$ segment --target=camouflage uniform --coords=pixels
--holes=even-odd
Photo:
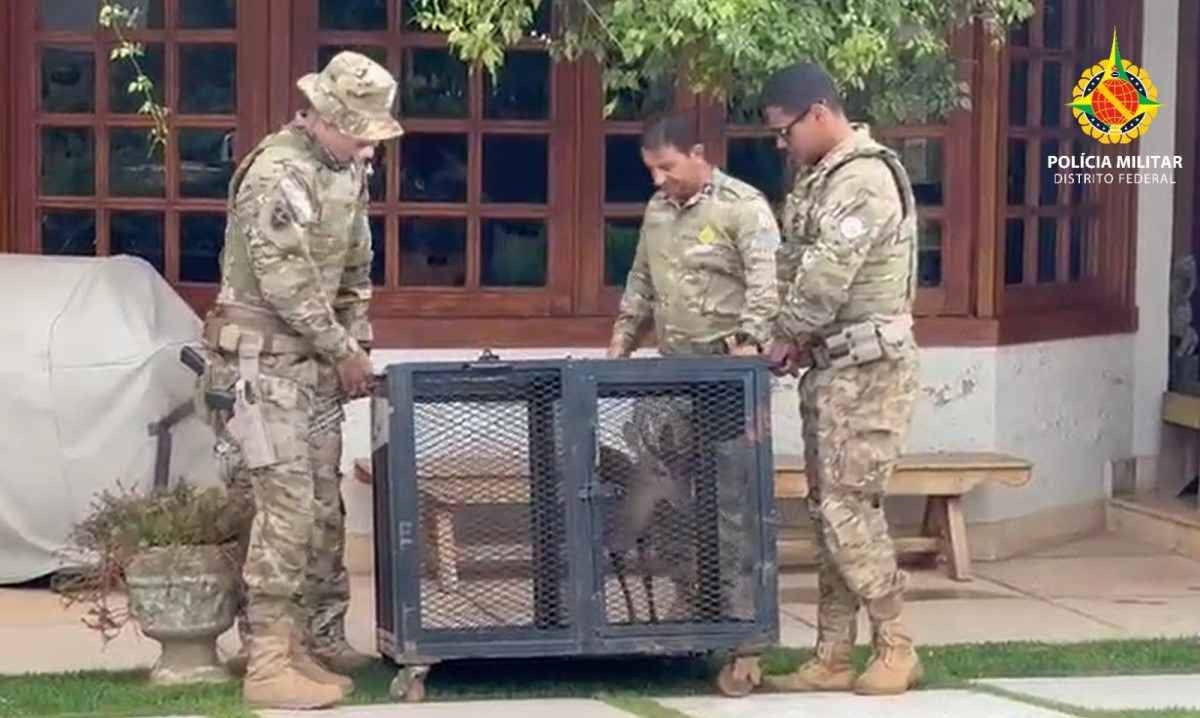
[[[918,389],[918,359],[910,319],[916,286],[916,206],[906,172],[893,152],[874,141],[864,125],[853,125],[855,132],[800,177],[785,209],[784,230],[797,269],[777,321],[777,332],[786,342],[814,336],[814,367],[803,376],[799,390],[810,492],[808,502],[820,550],[818,655],[854,644],[857,610],[863,604],[871,615],[877,651],[889,638],[889,621],[897,618],[907,576],[898,567],[883,508],[885,489],[906,438]],[[844,343],[847,330],[859,338]]]
[[[778,225],[764,195],[753,187],[714,168],[712,179],[699,193],[682,205],[660,192],[650,200],[610,343],[632,351],[647,320],[653,319],[662,356],[725,354],[727,336],[765,346],[779,305],[775,259],[779,243]],[[718,497],[720,573],[726,599],[725,614],[748,620],[753,619],[752,566],[744,545],[749,527],[744,526],[748,496],[748,462],[753,450],[743,437],[706,436],[704,442],[715,453]],[[681,406],[679,402],[661,402],[635,413],[635,422],[654,415],[661,426],[679,422],[661,415],[684,413],[684,420],[699,426],[707,423],[703,406]]]
[[[247,601],[243,633],[249,646],[248,685],[272,666],[307,659],[307,649],[297,659],[295,642],[306,642],[314,655],[344,646],[344,619],[350,593],[344,563],[344,509],[340,492],[341,429],[345,397],[336,368],[339,362],[369,349],[372,334],[367,315],[370,297],[371,239],[367,215],[369,165],[360,159],[339,162],[312,137],[299,119],[262,141],[240,164],[231,182],[220,291],[203,329],[210,367],[200,382],[204,388],[229,389],[243,378],[261,411],[274,460],[250,462],[247,447],[232,438],[230,416],[215,416],[222,449],[228,453],[231,491],[242,494],[252,490],[255,512],[248,532],[243,575]],[[319,115],[344,133],[367,142],[400,135],[400,126],[389,114],[396,83],[386,70],[357,53],[340,53],[320,75],[308,75],[298,83]]]

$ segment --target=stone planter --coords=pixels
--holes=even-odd
[[[231,678],[217,657],[216,639],[233,625],[236,607],[236,570],[227,553],[217,546],[180,546],[150,549],[138,555],[126,571],[130,613],[143,633],[161,643],[162,653],[151,673],[151,683],[163,685],[225,681]]]

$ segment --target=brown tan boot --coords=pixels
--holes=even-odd
[[[911,638],[899,619],[900,609],[899,596],[868,604],[868,611],[871,615],[873,630],[873,655],[866,669],[854,684],[855,693],[865,695],[886,695],[903,693],[917,684],[923,676],[923,670]]]
[[[361,669],[373,662],[372,658],[356,651],[342,637],[319,645],[310,647],[309,652],[315,659],[331,670],[338,673],[350,673]]]
[[[305,677],[318,683],[337,686],[343,693],[343,697],[350,695],[354,688],[353,680],[347,676],[341,675],[328,670],[311,656],[310,652],[304,645],[302,638],[293,632],[291,651],[291,659],[293,667]]]
[[[785,692],[850,691],[854,684],[854,675],[850,660],[851,646],[847,644],[819,644],[814,658],[802,665],[793,673],[783,676],[764,676],[764,685],[770,690]]]
[[[283,621],[253,636],[250,642],[247,672],[243,687],[243,698],[250,707],[299,710],[325,708],[333,705],[343,698],[343,691],[337,686],[317,682],[307,677],[292,665],[289,635],[290,627]]]

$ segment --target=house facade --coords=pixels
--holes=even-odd
[[[412,26],[409,0],[122,0],[148,20],[129,37],[147,45],[143,64],[171,113],[171,142],[152,154],[127,66],[108,61],[115,37],[96,25],[97,0],[8,0],[0,11],[5,66],[0,72],[0,252],[80,255],[135,254],[149,261],[199,313],[215,296],[228,181],[239,157],[301,107],[294,79],[319,67],[340,48],[355,48],[386,64],[402,82],[397,106],[407,133],[379,153],[371,186],[377,362],[475,357],[485,347],[511,358],[602,353],[636,241],[642,208],[653,190],[637,152],[641,118],[668,105],[697,114],[710,156],[730,173],[758,185],[777,203],[786,192],[786,169],[753,114],[668,86],[610,98],[594,62],[555,64],[534,39],[511,52],[498,79],[469,71],[447,51],[445,39]],[[1167,381],[1169,274],[1173,255],[1190,253],[1196,240],[1198,4],[1190,0],[1037,0],[1037,14],[994,48],[976,28],[959,33],[953,45],[974,102],[938,125],[873,128],[906,162],[920,207],[920,278],[916,331],[922,350],[923,392],[908,450],[995,450],[1032,460],[1035,480],[1022,490],[979,490],[967,503],[975,553],[1005,556],[1031,543],[1101,527],[1114,469],[1149,477],[1163,464],[1160,408]],[[1084,133],[1068,105],[1081,72],[1108,56],[1115,28],[1122,54],[1150,72],[1162,106],[1146,134],[1130,145],[1102,145]],[[1167,182],[1064,182],[1048,156],[1181,155],[1182,168],[1152,172]],[[774,397],[776,450],[801,450],[794,381],[779,381]],[[347,461],[367,454],[367,408],[359,403],[346,423]],[[369,488],[347,483],[353,530],[369,536]],[[538,22],[548,29],[554,10],[548,1]]]

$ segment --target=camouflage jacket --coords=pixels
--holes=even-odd
[[[263,140],[240,164],[231,183],[225,243],[221,258],[222,280],[217,303],[254,308],[274,314],[296,333],[310,339],[319,358],[334,363],[354,353],[372,340],[368,309],[371,292],[372,243],[366,212],[369,165],[361,161],[338,163],[302,127],[294,123]]]
[[[908,177],[896,154],[871,138],[865,125],[854,125],[856,132],[800,174],[784,209],[784,248],[780,253],[795,269],[776,323],[776,334],[787,339],[830,330],[866,320],[881,325],[910,320],[916,287],[916,207]]]
[[[711,182],[693,198],[681,206],[659,191],[651,199],[645,213],[633,264],[629,273],[613,333],[612,342],[632,350],[646,321],[653,318],[662,354],[706,352],[726,337],[741,332],[760,344],[766,344],[779,303],[775,262],[779,239],[778,227],[764,195],[753,187],[714,169]]]

